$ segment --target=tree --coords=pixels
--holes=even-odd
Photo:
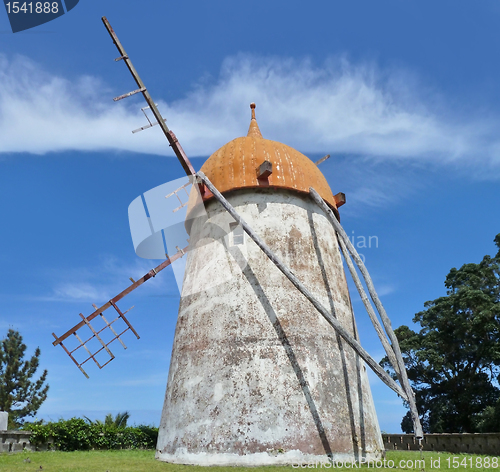
[[[118,429],[122,429],[127,427],[127,422],[130,417],[130,413],[127,411],[123,412],[119,412],[113,419],[112,413],[108,413],[105,417],[104,422],[100,420],[96,420],[92,421],[88,417],[84,416],[85,420],[90,424],[98,425],[102,425],[106,427],[109,427]]]
[[[114,419],[111,413],[110,413],[106,415],[104,424],[107,426],[118,428],[118,429],[127,427],[127,422],[130,416],[129,412],[126,411],[122,413],[118,413]]]
[[[500,400],[498,400],[494,406],[489,406],[478,416],[477,427],[478,432],[482,433],[491,432],[500,432]]]
[[[395,331],[401,346],[408,375],[416,394],[417,405],[425,432],[474,432],[486,429],[498,429],[500,425],[495,426],[496,410],[495,405],[500,396],[498,385],[500,370],[500,233],[494,240],[499,250],[495,257],[485,256],[479,264],[465,264],[459,269],[453,268],[446,278],[447,295],[425,303],[425,310],[416,314],[413,321],[420,324],[421,329],[418,333],[405,326],[401,326]],[[400,423],[404,432],[414,432],[409,411]],[[391,367],[385,357],[382,362],[385,367]]]
[[[15,426],[21,425],[26,417],[34,416],[47,397],[49,386],[45,385],[47,370],[36,380],[32,380],[39,365],[40,349],[37,347],[33,356],[28,360],[23,360],[25,355],[26,347],[19,332],[9,328],[7,337],[0,342],[0,411],[5,411],[9,413],[9,422]]]

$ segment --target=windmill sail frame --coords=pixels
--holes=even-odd
[[[167,259],[159,265],[151,270],[135,282],[131,277],[132,284],[113,298],[99,308],[94,304],[95,311],[87,317],[80,313],[82,321],[74,326],[61,336],[59,337],[54,333],[51,334],[55,337],[54,346],[60,345],[85,376],[90,378],[81,366],[92,358],[100,370],[115,357],[107,346],[112,342],[117,339],[121,342],[122,346],[127,349],[120,337],[127,331],[131,330],[138,340],[141,338],[125,316],[125,315],[131,308],[125,312],[121,312],[116,303],[149,279],[154,277],[161,271],[178,259],[184,256],[188,248],[187,246],[183,249],[179,249],[177,253],[170,257],[167,254]],[[62,343],[73,334],[78,340],[80,344],[74,350],[70,350]],[[102,313],[110,307],[115,309],[119,316],[109,323]],[[78,362],[72,354],[82,347],[85,349],[89,355],[84,361]],[[93,335],[84,342],[76,332],[86,326],[90,329]],[[96,332],[90,322],[99,316],[100,316],[106,325],[100,330]],[[120,319],[123,320],[127,326],[125,330],[117,334],[111,325]],[[109,354],[110,358],[106,363],[100,365],[95,356],[104,350]],[[109,342],[105,343],[99,335],[102,332],[108,327],[114,336]],[[93,353],[86,345],[86,344],[93,339],[96,339],[102,347]]]

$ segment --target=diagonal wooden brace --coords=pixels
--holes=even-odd
[[[399,374],[399,369],[394,352],[388,341],[383,329],[376,315],[363,287],[343,240],[337,236],[340,248],[359,294],[380,340],[383,346],[389,360],[395,371]]]
[[[406,394],[407,399],[414,426],[414,434],[417,439],[423,438],[423,430],[420,421],[416,405],[415,396],[408,379],[405,365],[397,338],[392,328],[391,322],[377,294],[372,280],[362,260],[339,222],[332,211],[328,206],[320,195],[310,186],[310,195],[327,216],[337,233],[346,245],[364,278],[371,297],[380,315],[383,325],[391,343],[396,359],[398,369],[395,368],[396,373],[403,388]]]
[[[408,397],[402,389],[369,354],[359,343],[340,323],[312,294],[300,281],[281,261],[271,250],[261,238],[255,233],[205,175],[201,171],[196,174],[231,216],[241,225],[244,230],[260,248],[266,255],[291,282],[313,305],[333,328],[370,367],[381,380],[405,400],[408,401]]]

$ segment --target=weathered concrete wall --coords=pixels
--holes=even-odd
[[[426,434],[422,442],[423,451],[435,451],[455,453],[479,454],[492,455],[496,456],[500,454],[500,433],[484,433],[480,434],[462,433],[457,433],[453,434]],[[386,450],[419,450],[419,445],[412,434],[392,435],[383,434],[383,440]]]
[[[29,440],[32,432],[26,431],[0,431],[0,452],[20,452],[24,450],[36,450],[32,446]]]
[[[6,412],[0,411],[0,431],[7,430],[8,428],[8,413]]]
[[[379,457],[384,450],[364,365],[350,347],[340,341],[333,329],[246,235],[244,245],[233,245],[229,226],[234,220],[213,200],[207,206],[208,218],[196,220],[190,233],[191,244],[197,248],[188,254],[186,270],[157,448],[157,458],[168,462],[213,465],[217,464],[240,465],[282,464],[326,458],[329,453],[337,460]],[[335,233],[327,219],[311,200],[287,191],[263,191],[239,191],[229,194],[228,198],[242,216],[327,308],[335,306],[336,316],[352,334],[356,329]]]
[[[22,452],[23,450],[32,451],[40,451],[55,450],[54,439],[51,437],[42,444],[31,444],[30,439],[32,432],[30,431],[7,430],[5,431],[0,431],[0,452]]]

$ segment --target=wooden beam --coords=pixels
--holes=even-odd
[[[195,171],[183,149],[175,135],[168,127],[165,122],[166,121],[162,116],[139,75],[106,17],[102,16],[102,20],[105,27],[112,39],[120,54],[119,60],[124,60],[139,89],[116,98],[115,100],[123,98],[139,92],[142,93],[152,112],[184,170],[188,176],[194,175]]]
[[[396,373],[406,394],[414,426],[414,432],[417,439],[423,438],[423,433],[416,405],[414,392],[409,383],[405,365],[397,338],[392,328],[391,322],[377,294],[372,280],[362,260],[339,222],[331,210],[320,195],[310,186],[310,193],[313,199],[324,212],[334,227],[337,233],[346,245],[364,278],[367,287],[371,297],[380,315],[383,325],[391,343],[397,362],[399,369]]]
[[[346,197],[344,193],[340,192],[334,196],[335,206],[338,208],[346,203]]]
[[[393,350],[388,341],[384,331],[378,319],[368,298],[357,273],[343,240],[337,236],[338,241],[340,248],[352,277],[352,278],[360,296],[382,344],[391,364],[396,372],[399,372],[399,367]]]
[[[330,158],[330,154],[326,155],[317,161],[315,163],[316,166],[318,166],[322,163],[329,158]]]
[[[266,160],[257,168],[257,179],[260,180],[266,180],[272,173],[272,163]]]

